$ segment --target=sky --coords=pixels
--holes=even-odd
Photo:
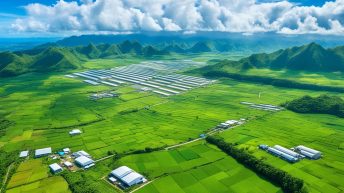
[[[244,0],[0,0],[0,37],[38,37],[63,36],[87,34],[107,34],[152,32],[168,32],[195,33],[199,31],[218,31],[232,33],[253,34],[270,32],[284,34],[299,34],[344,35],[344,0]]]

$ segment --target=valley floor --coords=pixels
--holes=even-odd
[[[244,118],[249,120],[246,124],[218,134],[228,142],[234,143],[274,166],[304,180],[309,192],[339,193],[344,191],[344,127],[344,119],[328,115],[297,114],[286,110],[274,113],[250,108],[239,103],[244,101],[262,104],[279,105],[284,102],[305,95],[317,96],[325,92],[280,88],[271,86],[245,83],[229,80],[223,80],[218,83],[167,98],[148,92],[138,92],[130,86],[124,86],[113,89],[120,94],[119,98],[111,98],[94,101],[89,99],[90,92],[114,90],[108,86],[94,86],[88,85],[79,80],[65,77],[61,74],[46,75],[28,74],[16,78],[6,79],[0,82],[0,114],[13,123],[0,138],[0,148],[8,152],[12,151],[33,150],[38,148],[51,147],[55,151],[68,146],[73,151],[84,150],[88,152],[96,159],[107,156],[109,151],[123,153],[150,148],[168,146],[194,139],[220,123],[230,119]],[[118,166],[127,165],[154,181],[135,192],[145,193],[170,192],[177,193],[190,192],[282,192],[279,188],[264,179],[205,141],[201,140],[175,149],[125,156],[115,162],[112,158],[97,162],[95,167],[83,172],[86,177],[93,180],[96,187],[103,192],[116,192],[118,191],[102,179]],[[52,162],[45,158],[27,160],[20,164],[7,186],[8,192],[71,192],[62,176],[49,174],[47,164]],[[258,144],[279,145],[290,147],[302,144],[323,152],[324,156],[319,160],[304,160],[291,164],[258,149]],[[81,135],[71,137],[68,133],[73,127],[84,131]],[[129,113],[122,113],[131,109],[138,109]]]

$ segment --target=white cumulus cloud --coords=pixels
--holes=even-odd
[[[16,19],[12,24],[12,29],[16,31],[31,32],[50,32],[55,33],[64,32],[98,32],[110,33],[150,31],[181,31],[185,33],[201,31],[211,31],[238,32],[246,34],[250,34],[258,32],[272,32],[288,34],[327,34],[344,35],[344,0],[338,0],[331,2],[326,2],[322,7],[310,6],[303,6],[285,1],[279,1],[265,2],[254,0],[239,1],[237,0],[90,0],[68,1],[59,0],[54,4],[49,6],[37,3],[30,4],[25,7],[27,16]]]

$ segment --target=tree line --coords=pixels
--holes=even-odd
[[[203,74],[204,76],[212,78],[218,78],[222,77],[225,78],[229,78],[240,81],[250,82],[264,84],[280,87],[290,88],[297,89],[302,89],[318,91],[343,92],[344,92],[344,88],[332,86],[319,85],[304,83],[297,82],[297,81],[282,79],[270,77],[257,76],[253,75],[245,75],[241,74],[233,73],[218,71],[211,71]]]
[[[282,104],[284,107],[295,112],[302,113],[314,113],[329,114],[344,118],[344,100],[337,96],[321,95],[317,97],[312,97],[307,95],[300,98]]]
[[[303,193],[307,192],[304,187],[304,183],[301,179],[294,177],[286,172],[280,169],[274,167],[266,163],[245,151],[236,147],[232,143],[227,143],[221,138],[212,136],[208,136],[206,139],[207,142],[215,145],[224,152],[232,157],[245,166],[249,168],[255,172],[259,175],[265,178],[271,182],[281,187],[284,192],[289,193]]]
[[[84,173],[80,172],[71,172],[65,171],[62,173],[61,174],[63,177],[67,182],[71,191],[75,193],[101,193],[101,192],[97,186],[96,181],[95,181],[89,177],[87,177]]]

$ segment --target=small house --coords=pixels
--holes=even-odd
[[[71,152],[70,148],[64,148],[63,151],[66,155],[67,154]]]
[[[82,133],[79,129],[74,129],[68,133],[73,136],[75,135],[78,135]]]
[[[64,166],[65,166],[69,168],[73,166],[73,164],[71,162],[67,161],[64,162]]]
[[[29,151],[27,150],[28,151],[24,151],[20,152],[19,158],[20,156],[20,158],[24,158],[28,156],[29,155]]]

